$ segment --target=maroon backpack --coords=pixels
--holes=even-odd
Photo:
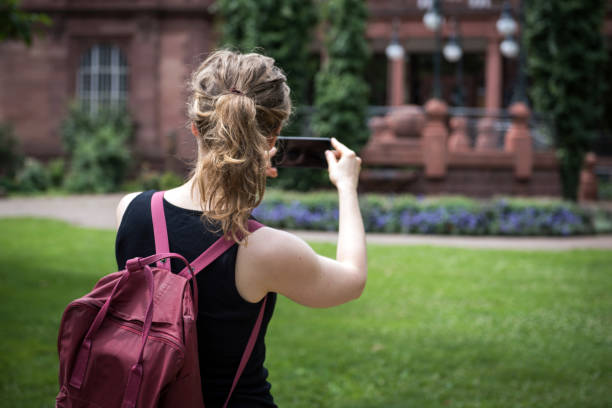
[[[56,399],[56,407],[146,408],[151,407],[203,407],[198,354],[196,324],[198,305],[196,279],[192,278],[233,245],[234,241],[222,237],[190,264],[180,254],[170,253],[163,206],[163,191],[153,194],[151,205],[155,238],[156,255],[128,260],[125,269],[108,275],[99,280],[90,293],[70,303],[63,314],[58,339],[60,391]],[[235,387],[248,361],[259,333],[267,299],[266,295],[240,361],[224,407],[228,404]],[[170,271],[170,258],[180,259],[186,266],[178,275]],[[248,228],[252,233],[263,225],[251,220]]]

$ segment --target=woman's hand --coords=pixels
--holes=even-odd
[[[344,189],[356,190],[358,182],[361,165],[361,159],[350,149],[333,137],[331,140],[332,145],[336,150],[332,151],[328,150],[325,153],[328,164],[328,168],[330,180],[339,190]]]
[[[272,167],[271,162],[271,158],[275,155],[277,151],[277,147],[273,147],[272,149],[268,151],[267,163],[266,172],[266,176],[270,178],[274,178],[278,177],[278,171],[276,167]]]

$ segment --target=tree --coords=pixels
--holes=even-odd
[[[314,124],[315,132],[322,137],[336,137],[353,149],[359,150],[367,140],[369,132],[366,123],[366,112],[368,101],[369,87],[363,78],[369,55],[368,45],[365,36],[367,16],[366,3],[362,0],[329,0],[325,14],[327,27],[325,42],[328,59],[317,75],[315,83],[315,111]]]
[[[313,31],[317,23],[317,13],[313,0],[220,0],[217,6],[221,21],[222,45],[244,52],[260,52],[275,59],[276,63],[286,74],[294,109],[294,113],[288,125],[283,130],[283,135],[302,135],[303,120],[302,109],[307,103],[307,92],[316,68],[311,57],[311,49],[313,42]],[[326,182],[322,172],[296,169],[281,169],[278,179],[270,180],[270,186],[296,190],[309,190]]]
[[[37,24],[51,25],[51,21],[48,16],[38,13],[30,13],[18,9],[18,0],[0,0],[0,42],[9,39],[21,40],[29,46],[32,41],[32,28]]]
[[[250,51],[254,49],[256,45],[257,31],[257,18],[258,10],[256,2],[252,0],[219,0],[216,4],[216,8],[221,21],[221,36],[222,34],[221,45],[228,47],[235,48],[243,52]]]
[[[312,0],[220,0],[218,6],[219,13],[222,19],[222,45],[238,49],[243,52],[258,51],[275,59],[277,65],[286,73],[292,93],[292,99],[296,108],[305,103],[305,99],[308,79],[311,75],[312,67],[310,56],[310,49],[312,42],[312,31],[317,21],[316,11]]]
[[[601,31],[606,4],[605,0],[551,0],[549,1],[526,1],[526,14],[525,43],[528,57],[527,62],[528,73],[531,80],[530,95],[536,111],[548,113],[553,118],[558,156],[560,163],[563,197],[576,200],[580,172],[584,155],[588,151],[597,132],[603,123],[603,112],[604,70],[606,55]]]

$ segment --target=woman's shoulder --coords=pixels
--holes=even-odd
[[[306,242],[294,234],[289,232],[269,227],[265,225],[258,229],[250,235],[244,248],[246,251],[265,259],[269,259],[271,254],[276,254],[275,258],[282,254],[294,255],[295,251],[305,247],[310,248]]]
[[[131,203],[135,202],[137,198],[143,198],[148,195],[152,194],[155,191],[150,190],[145,192],[134,192],[127,194],[121,198],[117,206],[116,211],[117,229],[121,224],[121,222],[126,211]]]
[[[299,237],[289,232],[269,227],[264,226],[253,233],[249,236],[246,245],[241,245],[239,257],[247,264],[257,270],[264,271],[263,274],[269,274],[274,275],[276,271],[283,271],[295,264],[304,262],[309,263],[313,261],[316,255],[313,249],[303,240]]]

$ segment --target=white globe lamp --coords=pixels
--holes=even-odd
[[[518,27],[517,22],[513,19],[509,13],[504,12],[501,16],[496,23],[496,27],[501,36],[507,36],[514,35],[517,31]]]
[[[393,41],[385,48],[385,53],[388,59],[394,61],[398,60],[403,59],[405,54],[404,49],[397,41]]]
[[[519,53],[519,44],[515,41],[513,37],[509,36],[500,44],[500,49],[502,54],[507,58],[516,58]]]
[[[453,38],[443,47],[443,54],[446,60],[450,62],[456,62],[462,58],[462,54],[463,52],[461,48],[457,42]]]
[[[423,21],[424,25],[430,30],[433,31],[437,31],[441,26],[442,22],[442,18],[440,14],[435,10],[431,9],[429,9],[425,15],[424,14]]]

